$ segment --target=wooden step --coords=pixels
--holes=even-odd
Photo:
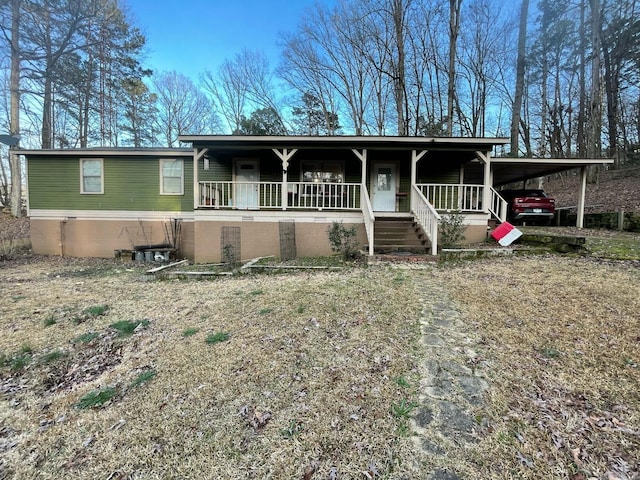
[[[402,251],[414,253],[425,253],[429,247],[427,239],[425,238],[421,229],[415,224],[411,218],[403,218],[397,219],[393,218],[376,220],[374,226],[374,249],[378,252],[397,252]]]

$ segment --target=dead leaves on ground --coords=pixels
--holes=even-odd
[[[594,406],[585,394],[577,394],[564,389],[548,387],[528,397],[529,403],[522,402],[512,408],[508,416],[510,422],[535,428],[535,430],[525,427],[513,434],[521,446],[516,454],[517,461],[527,468],[535,469],[538,462],[546,462],[551,465],[560,461],[574,470],[570,480],[585,480],[593,478],[604,478],[612,480],[626,480],[638,478],[640,474],[640,459],[636,456],[640,448],[640,429],[630,425],[626,418],[629,414],[626,408],[620,405],[614,405],[608,410],[600,409]],[[548,449],[542,448],[546,438]]]
[[[245,405],[240,409],[239,413],[246,421],[248,425],[252,428],[254,433],[259,434],[264,429],[271,418],[271,413],[267,411],[261,411],[252,406]]]

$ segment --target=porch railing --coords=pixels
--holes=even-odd
[[[483,211],[482,205],[483,191],[484,185],[460,184],[418,184],[417,186],[426,199],[435,209],[440,211],[447,210],[474,211],[479,212]]]
[[[360,194],[361,195],[360,202],[364,218],[364,223],[368,241],[368,252],[369,256],[372,256],[374,252],[374,226],[375,218],[367,189],[365,185],[363,185]]]
[[[281,209],[283,201],[282,196],[283,182],[232,182],[205,181],[199,183],[199,207],[247,209]],[[362,203],[362,184],[350,183],[287,182],[287,200],[286,207],[295,209],[338,210],[360,210]]]
[[[349,210],[360,209],[361,193],[361,184],[351,183],[326,183],[304,182],[290,182],[287,184],[288,192],[288,207],[298,209],[308,209]]]
[[[491,194],[490,209],[490,213],[494,215],[501,222],[505,222],[507,216],[508,202],[502,198],[499,194],[495,189],[491,188],[490,190]]]
[[[279,182],[228,182],[208,181],[206,182],[199,182],[200,194],[200,198],[199,207],[229,208],[248,209],[271,208],[281,208],[282,204],[282,184]]]
[[[431,255],[437,255],[438,228],[441,217],[422,192],[420,188],[417,185],[413,187],[412,210],[414,217],[427,236],[431,243]]]

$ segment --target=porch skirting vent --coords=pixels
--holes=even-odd
[[[295,231],[295,222],[290,220],[283,220],[279,222],[280,255],[282,260],[289,260],[297,257]]]
[[[241,227],[223,226],[221,230],[221,258],[223,262],[232,263],[240,262],[241,258]]]

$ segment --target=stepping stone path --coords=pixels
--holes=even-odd
[[[427,457],[427,464],[437,466],[424,477],[428,480],[463,480],[456,472],[456,465],[447,458],[447,452],[454,450],[459,452],[473,446],[482,426],[477,423],[473,411],[483,404],[483,394],[488,387],[485,377],[486,365],[480,359],[474,348],[477,344],[473,330],[464,320],[457,306],[430,273],[430,268],[426,268],[423,273],[415,272],[414,281],[419,292],[422,309],[420,322],[422,326],[422,342],[425,354],[421,369],[421,382],[418,408],[414,412],[412,425],[416,434],[414,438]]]

